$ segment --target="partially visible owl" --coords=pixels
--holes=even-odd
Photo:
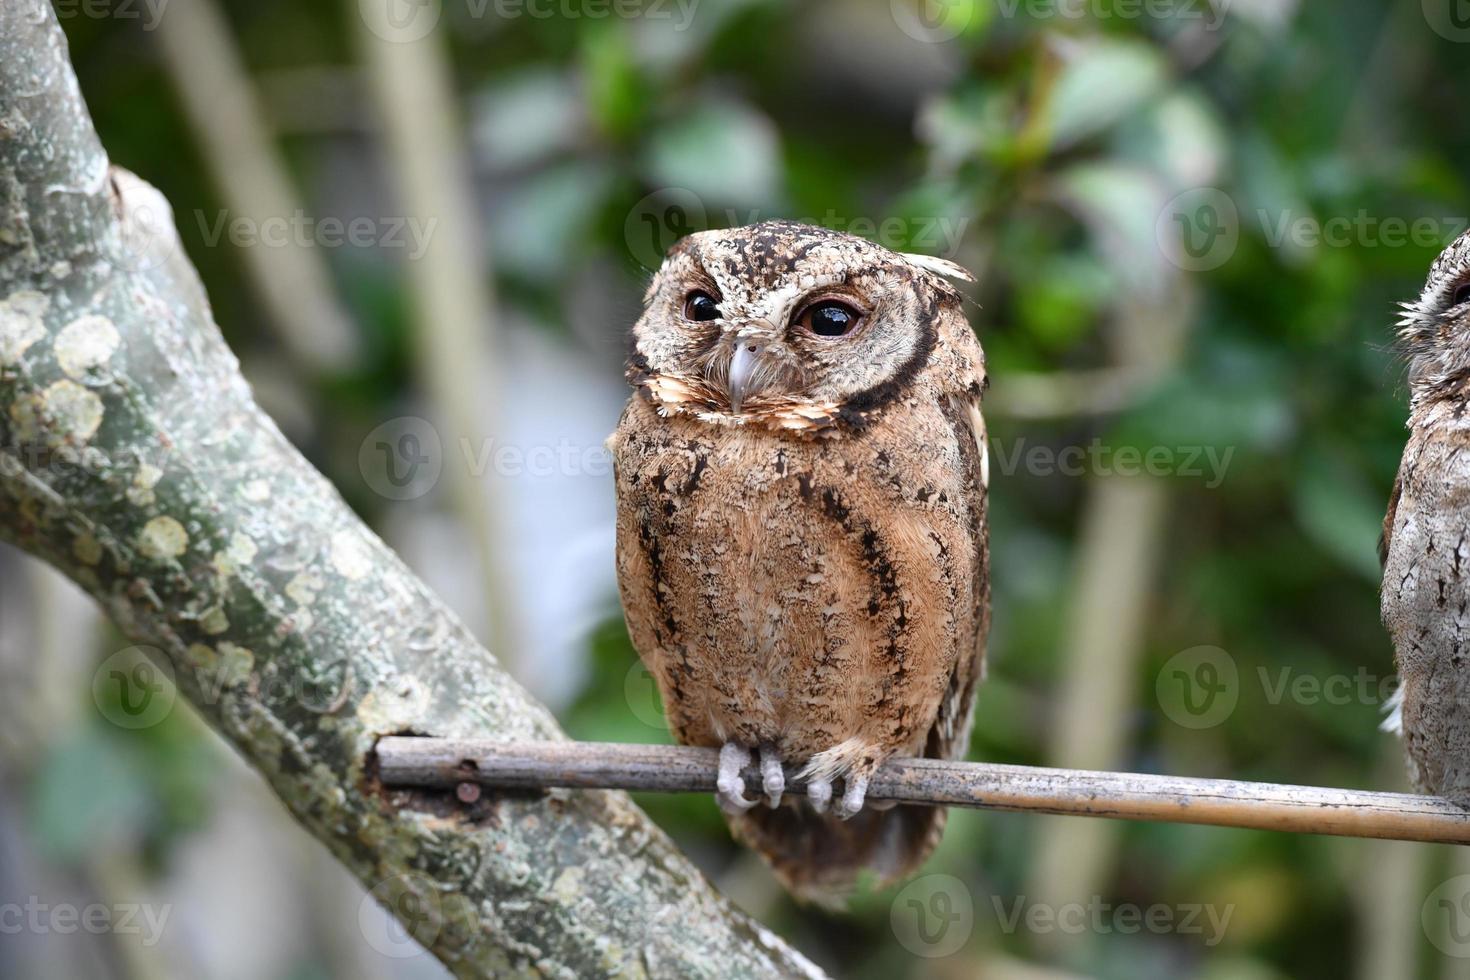
[[[1470,404],[1470,236],[1467,232],[1435,261],[1420,300],[1406,305],[1399,336],[1409,360],[1410,409],[1409,434],[1383,528],[1382,616],[1395,645],[1400,683],[1386,727],[1402,732],[1411,775],[1420,789],[1470,807],[1470,599]]]
[[[866,868],[886,884],[922,864],[943,833],[943,808],[864,805],[868,778],[890,756],[962,757],[966,748],[988,623],[987,446],[979,402],[987,381],[982,350],[963,313],[961,294],[943,278],[969,275],[947,261],[897,253],[851,236],[801,224],[773,222],[691,235],[673,246],[647,292],[645,312],[635,326],[628,374],[635,391],[611,440],[618,499],[617,562],[623,605],[632,640],[659,685],[673,734],[686,744],[721,748],[718,797],[736,836],[763,855],[789,890],[812,901],[839,902]],[[785,764],[811,780],[807,798],[783,797]],[[758,760],[761,785],[745,787],[740,771]]]

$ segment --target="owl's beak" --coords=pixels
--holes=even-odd
[[[728,370],[728,392],[732,414],[741,414],[744,399],[757,389],[756,380],[762,366],[763,344],[749,339],[742,339],[737,341]]]

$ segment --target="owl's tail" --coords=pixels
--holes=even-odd
[[[759,806],[729,819],[734,836],[763,856],[783,884],[796,898],[828,907],[842,907],[864,871],[876,874],[878,888],[895,882],[917,869],[936,847],[944,829],[948,810],[930,806],[898,805],[881,811],[870,806],[847,821],[815,812],[804,798],[789,798],[776,810]]]

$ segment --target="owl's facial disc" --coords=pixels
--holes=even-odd
[[[1470,233],[1466,233],[1445,249],[1432,268],[1419,301],[1403,305],[1403,315],[1398,325],[1401,349],[1408,358],[1408,379],[1416,397],[1434,398],[1447,391],[1456,391],[1470,376]]]
[[[698,232],[681,240],[670,251],[645,296],[645,312],[635,326],[629,379],[666,413],[684,414],[715,425],[760,426],[784,432],[829,432],[864,425],[923,378],[933,362],[940,318],[958,315],[960,296],[929,267],[856,237],[789,222],[769,222],[742,228]]]

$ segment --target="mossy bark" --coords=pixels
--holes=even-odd
[[[371,771],[374,741],[389,733],[516,740],[562,738],[553,718],[518,687],[443,605],[349,510],[332,486],[304,460],[256,405],[217,329],[199,282],[180,247],[167,204],[150,186],[109,164],[85,109],[58,24],[45,0],[6,0],[0,8],[0,537],[54,564],[92,594],[127,635],[156,648],[184,697],[264,775],[294,817],[378,895],[431,951],[458,975],[726,977],[814,975],[811,965],[725,901],[623,793],[558,791],[542,796],[486,795],[466,806],[451,794],[383,791]]]

